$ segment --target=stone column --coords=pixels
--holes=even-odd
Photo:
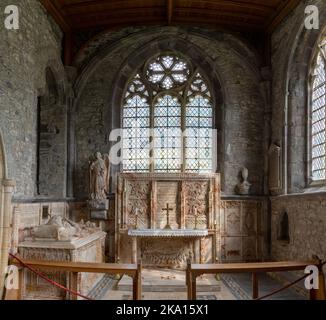
[[[135,264],[137,263],[137,237],[132,237],[132,256],[131,254],[132,259],[132,263]]]
[[[2,180],[0,187],[0,299],[2,298],[3,294],[4,280],[8,262],[8,253],[10,248],[11,228],[11,215],[12,207],[11,202],[12,194],[14,190],[15,184],[12,180]]]
[[[195,253],[195,262],[196,264],[200,264],[200,238],[196,238],[194,241],[195,251],[194,249]]]

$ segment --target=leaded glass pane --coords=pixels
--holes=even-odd
[[[149,129],[150,125],[150,108],[148,100],[148,93],[143,82],[141,80],[139,75],[137,74],[128,87],[125,97],[125,101],[123,109],[123,148],[122,152],[123,160],[123,171],[133,171],[144,172],[149,171],[150,167],[149,159],[150,151],[149,147],[150,139],[150,133]]]
[[[181,104],[178,99],[170,95],[165,95],[159,98],[154,106],[154,126],[155,130],[154,143],[154,171],[161,172],[177,172],[181,170]]]
[[[208,88],[200,74],[197,74],[190,86],[190,90],[187,94],[188,99],[186,107],[186,125],[187,131],[185,145],[185,170],[188,172],[210,172],[212,169],[212,106],[208,93]]]
[[[323,180],[326,178],[325,151],[326,132],[325,129],[326,120],[325,117],[326,103],[325,99],[326,89],[326,74],[325,69],[324,48],[322,47],[320,52],[317,58],[316,65],[313,74],[312,96],[311,117],[311,162],[312,178],[314,181]]]
[[[190,72],[188,64],[179,57],[172,55],[161,55],[152,61],[151,61],[148,66],[146,71],[146,75],[149,82],[155,84],[161,88],[159,89],[168,90],[181,85],[185,83],[188,79]]]
[[[122,122],[124,130],[123,137],[123,170],[129,172],[135,171],[142,172],[147,172],[151,170],[158,172],[179,172],[183,169],[187,172],[212,172],[212,111],[211,94],[202,76],[198,73],[192,75],[190,65],[184,59],[172,54],[162,54],[151,61],[143,67],[144,73],[140,72],[130,81],[126,90],[122,114]],[[319,112],[315,117],[317,129],[317,123],[323,115]],[[186,129],[185,139],[182,136],[182,129]],[[182,163],[185,157],[186,163]],[[323,99],[321,94],[319,98]]]

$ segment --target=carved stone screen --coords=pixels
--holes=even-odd
[[[184,267],[188,258],[199,263],[212,262],[219,260],[220,251],[217,245],[219,236],[220,180],[219,174],[203,174],[171,173],[167,174],[121,173],[118,177],[118,188],[116,196],[116,261],[129,263],[141,258],[145,265],[160,266]],[[129,236],[128,232],[135,229],[147,231],[144,236]],[[164,238],[164,232],[169,221],[173,234]],[[163,236],[148,237],[149,231],[163,231]],[[167,204],[169,208],[169,220],[167,214]],[[207,236],[201,235],[205,232]]]

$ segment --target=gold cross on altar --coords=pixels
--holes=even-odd
[[[170,222],[170,211],[174,210],[172,209],[174,208],[170,208],[168,202],[165,209],[164,207],[162,210],[162,211],[166,211],[167,217],[167,223],[164,229],[171,229]]]

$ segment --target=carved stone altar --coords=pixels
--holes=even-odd
[[[141,258],[145,266],[185,267],[188,259],[198,263],[209,263],[219,260],[220,252],[218,243],[219,236],[220,178],[219,174],[133,174],[123,173],[118,176],[118,188],[116,196],[116,261],[124,263],[136,262],[137,259]],[[167,220],[172,230],[166,230]]]

